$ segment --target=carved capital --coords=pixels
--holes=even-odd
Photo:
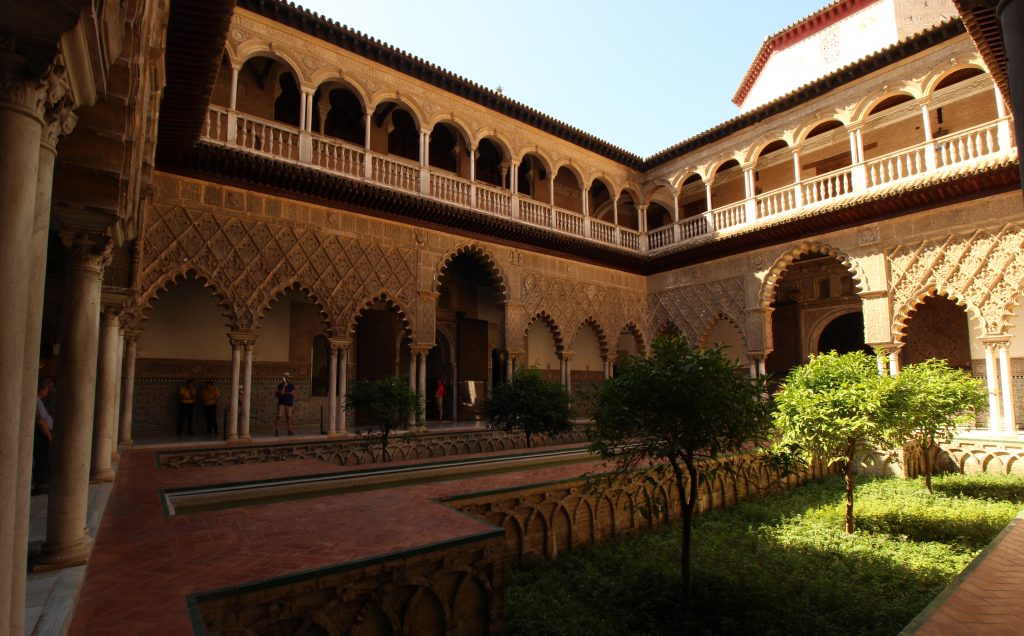
[[[41,143],[45,146],[52,149],[56,147],[58,139],[71,133],[77,123],[78,119],[72,108],[67,102],[63,100],[51,108],[47,108],[44,117],[44,125]]]
[[[248,346],[251,350],[252,343],[256,340],[256,335],[252,331],[239,329],[229,332],[227,336],[232,347],[237,346]]]
[[[17,41],[14,35],[0,33],[0,102],[28,111],[38,117],[42,116],[49,85],[43,77],[36,76],[30,68],[29,60],[16,52]]]
[[[68,229],[60,232],[60,236],[63,243],[68,249],[71,258],[69,266],[89,270],[101,275],[112,258],[112,246],[108,236],[91,232],[87,232]]]
[[[137,343],[138,340],[142,333],[142,331],[137,329],[129,328],[124,329],[124,335],[126,344],[133,343]]]

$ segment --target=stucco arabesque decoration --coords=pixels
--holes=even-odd
[[[510,325],[509,334],[519,334],[525,344],[526,332],[534,318],[541,314],[546,315],[563,338],[565,346],[571,349],[576,334],[585,323],[591,325],[597,334],[602,353],[606,353],[617,344],[619,332],[631,323],[635,325],[646,324],[644,313],[644,298],[641,293],[621,288],[557,277],[550,277],[535,273],[526,273],[521,282],[521,297],[524,310],[516,320],[522,324]]]
[[[744,300],[745,296],[743,278],[738,276],[725,279],[691,284],[652,294],[649,298],[650,333],[655,334],[666,324],[675,325],[690,344],[699,345],[718,320],[726,320],[734,325],[747,343],[748,338],[744,328]]]
[[[893,308],[892,332],[903,337],[911,312],[929,295],[942,294],[964,307],[970,317],[979,321],[987,335],[1006,335],[1015,306],[1024,290],[1024,261],[1018,257],[1024,247],[1024,227],[1018,224],[1008,224],[995,228],[989,228],[896,246],[887,253],[890,270],[890,290]]]
[[[245,330],[254,328],[275,300],[287,290],[297,288],[305,291],[319,307],[328,329],[341,336],[366,306],[378,299],[385,299],[395,306],[407,321],[415,315],[416,250],[309,230],[292,225],[278,224],[158,203],[150,207],[145,232],[144,259],[139,282],[141,308],[145,311],[165,288],[191,273],[211,288],[223,306],[231,329]]]

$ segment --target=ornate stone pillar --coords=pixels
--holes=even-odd
[[[252,383],[253,339],[247,339],[242,344],[244,349],[242,390],[241,399],[241,409],[239,427],[239,439],[243,441],[251,441],[250,424],[250,418]]]
[[[38,383],[40,339],[48,246],[53,170],[58,139],[71,131],[77,119],[73,113],[70,101],[65,98],[66,84],[61,76],[52,73],[46,79],[46,109],[41,138],[37,139],[38,155],[31,233],[26,242],[31,254],[27,281],[28,297],[23,322],[25,331],[23,365],[22,387],[19,397],[20,401],[14,408],[18,434],[17,457],[9,463],[16,472],[14,508],[9,510],[5,503],[0,504],[0,517],[9,516],[14,525],[12,553],[1,552],[4,563],[0,563],[0,612],[0,634],[9,626],[11,633],[21,633],[24,628],[23,600],[25,592],[29,523],[32,456]],[[5,69],[0,71],[0,102],[8,101]],[[0,464],[8,461],[7,449],[0,447]],[[4,175],[0,175],[0,188],[6,187],[7,167],[3,167]],[[5,132],[0,132],[0,141],[7,152]],[[4,289],[5,303],[17,299],[6,297],[7,289],[5,277]],[[7,524],[0,520],[0,533],[7,530]],[[0,474],[7,478],[5,466],[0,468]],[[0,241],[16,238],[4,235]],[[10,578],[4,577],[9,565]],[[3,214],[9,213],[5,201]],[[0,157],[0,164],[7,163]],[[8,108],[3,103],[0,109]]]
[[[120,414],[120,427],[118,444],[122,447],[132,446],[132,438],[131,429],[133,413],[133,399],[135,375],[135,366],[137,355],[137,343],[141,332],[133,329],[125,329],[124,356],[124,369],[122,373],[122,404]]]
[[[1004,432],[1009,435],[1016,435],[1016,429],[1011,368],[1009,354],[1009,340],[997,343],[997,349],[1000,373],[1000,385],[1002,401],[1002,421]]]
[[[116,304],[110,304],[102,308],[96,376],[96,390],[94,410],[90,481],[94,483],[110,481],[115,477],[111,462],[111,453],[115,428],[117,388],[116,382],[117,352],[117,343],[121,307]]]
[[[121,395],[124,353],[124,331],[123,322],[120,322],[116,337],[117,343],[117,351],[115,357],[115,375],[114,380],[115,392],[113,414],[113,427],[111,445],[111,462],[115,463],[119,461],[119,454],[118,441],[120,429],[120,412],[122,401]]]
[[[347,435],[347,394],[348,380],[349,348],[352,342],[348,340],[338,341],[339,351],[339,363],[340,371],[339,394],[339,410],[336,422],[337,435],[342,436]]]
[[[46,539],[37,562],[43,567],[57,568],[83,564],[86,560],[93,542],[85,532],[91,447],[95,406],[101,287],[102,275],[111,253],[108,237],[67,230],[61,236],[64,244],[70,248],[64,306],[76,309],[65,313],[61,335],[60,386],[61,398],[56,411],[52,453],[51,482],[48,501]]]
[[[245,341],[235,334],[229,334],[228,339],[232,351],[231,364],[231,383],[228,396],[229,404],[229,414],[226,429],[226,439],[229,443],[238,440],[239,410],[239,401],[241,394],[240,376],[241,372],[241,361]]]
[[[337,409],[337,394],[338,390],[337,373],[338,358],[337,347],[333,342],[329,342],[328,388],[328,427],[327,432],[329,436],[335,433]]]
[[[417,390],[419,395],[421,412],[423,413],[423,427],[426,428],[426,400],[427,396],[426,385],[426,374],[427,358],[429,349],[422,349],[418,358],[418,375]]]
[[[989,430],[994,433],[998,433],[1000,429],[1000,403],[999,399],[998,374],[996,363],[995,342],[982,340],[985,351],[986,377],[986,383],[988,391],[989,413]]]
[[[40,151],[46,83],[40,78],[24,79],[21,74],[26,61],[13,52],[4,52],[0,65],[0,159],[0,200],[3,212],[0,216],[0,306],[0,323],[3,327],[0,343],[0,393],[9,407],[0,424],[0,633],[11,633],[12,623],[20,621],[23,615],[24,593],[15,598],[13,591],[17,585],[24,589],[24,566],[14,560],[14,555],[24,552],[14,537],[28,537],[28,478],[24,474],[30,463],[32,436],[22,417],[22,405],[27,402],[25,387],[26,354],[31,336],[26,324],[28,313],[33,309],[29,285],[33,262],[33,240],[40,161]],[[38,345],[31,358],[38,359]]]

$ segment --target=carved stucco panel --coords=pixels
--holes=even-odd
[[[228,309],[233,328],[252,328],[279,295],[295,284],[304,289],[320,304],[330,326],[338,335],[364,305],[383,294],[394,301],[410,319],[416,312],[415,280],[416,264],[415,250],[313,231],[290,225],[276,224],[162,204],[154,204],[148,214],[140,286],[143,307],[151,304],[160,291],[176,278],[192,271],[213,287]]]
[[[900,245],[890,250],[888,256],[891,274],[890,291],[894,310],[892,328],[895,334],[904,329],[910,313],[923,295],[933,292],[944,294],[965,306],[971,315],[981,319],[987,334],[1005,334],[1013,307],[1024,290],[1024,268],[1019,255],[1024,247],[1024,228],[1018,224],[1008,224],[998,228],[985,228],[969,233],[956,234],[940,239],[928,239],[917,243]]]
[[[678,327],[689,343],[698,344],[717,318],[723,316],[737,327],[750,346],[745,298],[746,290],[743,277],[736,276],[725,279],[691,284],[652,294],[649,298],[649,331],[652,336],[656,335],[661,327],[670,322]]]
[[[579,327],[589,320],[593,321],[604,346],[615,347],[620,330],[630,323],[638,325],[645,324],[643,295],[632,290],[563,278],[552,277],[534,273],[528,273],[523,276],[521,287],[521,298],[524,310],[521,330],[509,332],[525,344],[525,332],[530,320],[541,312],[551,317],[561,332],[566,346],[570,347]]]

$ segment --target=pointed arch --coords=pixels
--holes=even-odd
[[[806,241],[786,252],[777,258],[765,277],[759,295],[760,304],[763,309],[768,309],[774,301],[780,279],[794,261],[802,256],[815,254],[833,257],[851,273],[858,292],[861,293],[867,290],[866,276],[858,264],[846,253],[826,243],[815,241]]]
[[[177,269],[166,273],[155,281],[148,289],[139,296],[137,307],[135,313],[135,322],[133,326],[137,326],[147,319],[147,313],[153,308],[153,303],[172,287],[178,285],[180,281],[193,280],[202,283],[204,288],[209,288],[216,299],[218,306],[224,309],[224,315],[228,328],[234,328],[239,327],[239,313],[227,290],[216,281],[216,279],[192,263],[185,263]]]
[[[545,311],[540,311],[535,314],[527,321],[522,335],[524,346],[527,340],[529,331],[531,327],[535,322],[540,321],[544,323],[549,329],[553,337],[557,352],[563,351],[565,347],[562,332],[557,323],[552,316]]]
[[[602,357],[607,356],[609,350],[609,346],[606,334],[603,328],[598,320],[592,316],[588,316],[576,326],[573,332],[571,340],[570,349],[575,350],[575,342],[581,331],[586,326],[590,326],[597,336]]]
[[[259,305],[254,320],[254,327],[258,327],[274,304],[289,292],[296,291],[303,293],[316,306],[326,333],[333,333],[336,328],[336,323],[329,314],[319,294],[313,290],[311,286],[294,279],[280,285],[271,292],[267,294]]]
[[[921,288],[901,307],[894,311],[891,331],[895,342],[905,343],[906,332],[909,320],[917,309],[921,305],[930,297],[938,297],[947,299],[964,309],[968,317],[969,323],[973,321],[980,325],[984,333],[989,333],[989,327],[982,312],[960,291],[946,287],[940,288],[933,283]]]
[[[360,318],[377,303],[386,305],[389,309],[394,309],[402,326],[406,339],[412,339],[413,331],[410,319],[403,308],[385,291],[374,296],[365,297],[363,301],[358,305],[359,309],[348,320],[345,332],[346,336],[350,338],[355,337],[357,324]]]
[[[747,347],[747,337],[742,325],[744,323],[727,312],[721,311],[716,314],[706,322],[698,337],[698,344],[703,347],[712,344],[707,341],[717,324],[724,322],[730,325],[736,330],[739,335],[745,351]]]
[[[433,276],[431,289],[435,294],[439,292],[447,269],[453,260],[459,256],[467,254],[473,257],[484,266],[489,275],[494,286],[501,295],[503,303],[509,302],[507,280],[496,260],[484,247],[474,242],[459,245],[452,249],[441,258]]]

